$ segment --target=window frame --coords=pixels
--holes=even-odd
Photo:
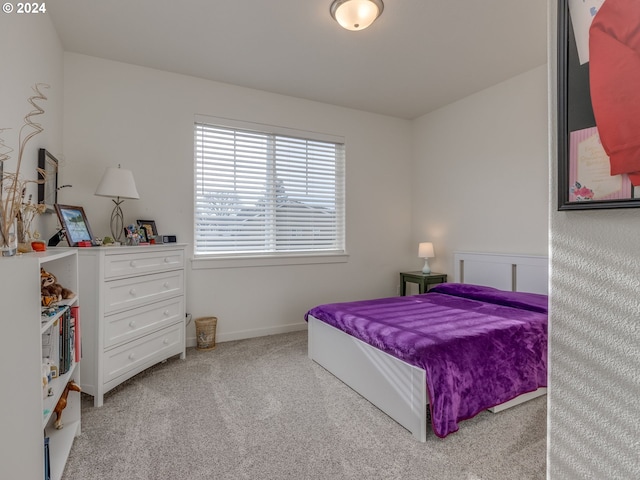
[[[196,269],[209,268],[223,268],[286,265],[296,265],[326,263],[342,263],[348,261],[348,255],[346,251],[346,198],[345,194],[346,172],[346,149],[344,137],[336,135],[305,131],[291,128],[202,115],[196,115],[193,124],[194,148],[194,202],[193,223],[194,241],[192,267]],[[336,200],[340,200],[341,204],[338,209],[336,223],[338,230],[335,239],[342,248],[322,250],[299,250],[279,252],[275,251],[265,251],[224,253],[198,252],[196,244],[197,233],[199,188],[198,175],[201,161],[198,155],[198,124],[209,125],[226,129],[249,131],[254,131],[267,135],[290,137],[314,141],[334,143],[343,146],[341,163],[336,166]]]

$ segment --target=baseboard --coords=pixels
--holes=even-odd
[[[216,343],[239,340],[250,338],[265,336],[299,331],[307,329],[307,322],[301,322],[299,323],[254,329],[225,333],[216,335]],[[186,342],[187,347],[197,347],[197,340],[195,336],[187,337]]]

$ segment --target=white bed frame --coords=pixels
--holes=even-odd
[[[308,322],[308,356],[411,432],[421,442],[426,441],[428,396],[426,390],[426,372],[392,356],[309,315]],[[454,253],[454,282],[478,284],[507,290],[548,294],[548,258],[540,256],[488,254],[483,253]],[[494,413],[546,394],[546,388],[541,388],[536,391],[525,394],[491,409]]]

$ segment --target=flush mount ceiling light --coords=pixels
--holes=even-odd
[[[334,0],[330,7],[331,16],[345,29],[353,31],[363,30],[372,24],[380,15],[384,8],[383,0]]]

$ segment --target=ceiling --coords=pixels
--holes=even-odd
[[[384,0],[384,13],[367,29],[355,33],[342,29],[329,15],[330,0],[113,0],[97,2],[84,0],[57,0],[47,3],[47,10],[60,37],[64,50],[341,106],[408,119],[412,119],[540,65],[546,62],[546,1],[540,0]]]

